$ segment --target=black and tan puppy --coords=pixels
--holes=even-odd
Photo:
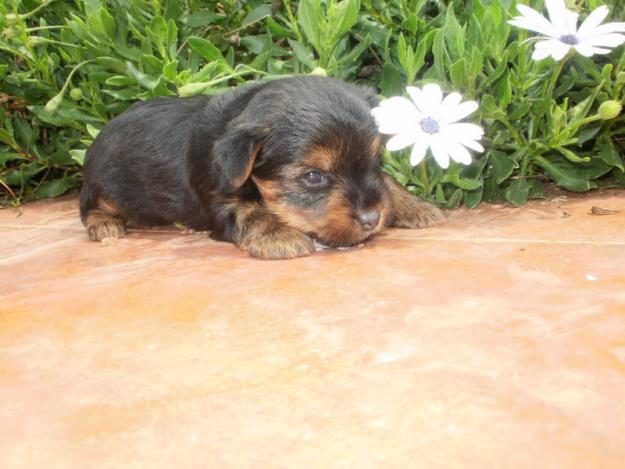
[[[281,259],[308,255],[314,251],[313,239],[331,247],[350,246],[360,243],[387,226],[411,228],[427,226],[443,218],[440,210],[416,198],[383,172],[380,165],[381,139],[370,111],[377,103],[374,92],[335,79],[318,77],[295,77],[248,86],[213,97],[160,98],[138,103],[105,126],[87,153],[80,205],[81,217],[92,240],[124,236],[127,223],[137,226],[165,225],[178,222],[197,230],[210,230],[212,237],[231,242],[255,256],[266,259]]]

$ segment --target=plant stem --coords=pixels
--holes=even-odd
[[[292,27],[296,35],[299,42],[303,42],[303,38],[300,31],[298,26],[297,21],[292,11],[291,7],[290,0],[283,0],[286,12]]]
[[[560,61],[559,61],[557,66],[552,76],[547,85],[546,89],[543,94],[548,98],[548,102],[553,100],[553,92],[558,79],[564,67],[574,52],[570,52]]]
[[[419,164],[420,178],[423,185],[427,196],[428,194],[429,196],[430,190],[429,177],[428,176],[426,162],[427,161],[423,160]]]

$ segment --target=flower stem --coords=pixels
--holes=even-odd
[[[430,195],[430,188],[429,179],[427,171],[426,161],[422,160],[419,164],[420,178],[425,190],[426,195]]]
[[[551,79],[546,84],[543,94],[549,102],[553,100],[553,92],[556,86],[559,77],[564,67],[575,52],[569,52],[558,64],[552,75]]]

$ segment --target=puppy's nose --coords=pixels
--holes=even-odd
[[[372,231],[377,225],[379,221],[380,217],[380,212],[377,210],[358,210],[355,217],[360,224],[363,230],[368,231]]]

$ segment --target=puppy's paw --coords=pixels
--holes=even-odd
[[[394,217],[391,226],[403,228],[422,228],[432,226],[444,220],[445,216],[444,212],[437,207],[421,200],[413,196],[407,194],[399,200],[395,200]]]
[[[273,259],[285,259],[308,256],[314,252],[314,244],[311,238],[302,232],[293,228],[282,226],[282,227],[252,236],[242,243],[241,248],[248,250],[253,257],[270,260]]]
[[[112,217],[97,217],[97,220],[87,220],[87,230],[89,238],[94,241],[101,241],[107,238],[120,238],[126,235],[126,230],[124,222],[118,218]]]

